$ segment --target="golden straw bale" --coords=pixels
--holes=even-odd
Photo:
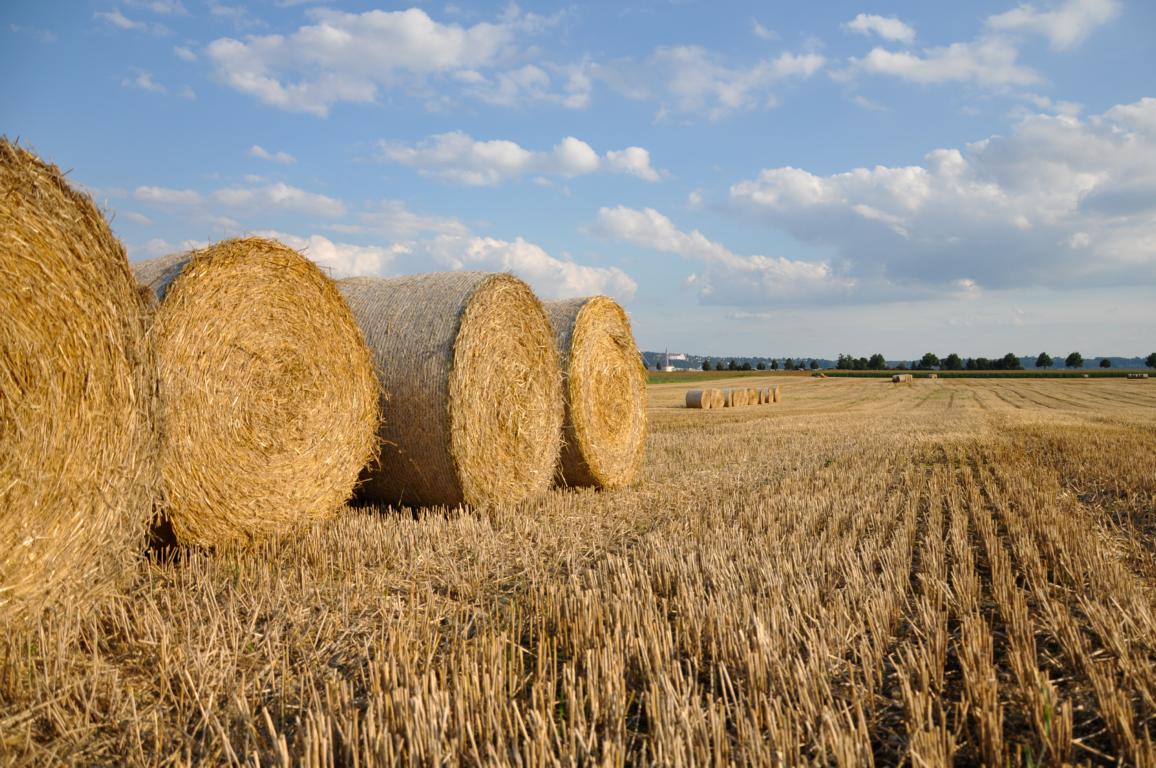
[[[140,283],[150,288],[159,302],[151,332],[159,373],[160,464],[163,512],[178,543],[205,546],[250,541],[334,514],[351,498],[361,468],[374,456],[379,417],[378,392],[369,351],[352,315],[333,282],[311,262],[288,247],[264,238],[226,240],[204,249],[140,263],[133,268]]]
[[[122,247],[90,197],[71,188],[57,167],[39,160],[34,154],[0,137],[0,626],[23,624],[53,604],[84,606],[90,599],[110,593],[129,562],[143,550],[154,482],[151,365],[148,360],[144,308]]]
[[[713,403],[712,407],[722,409],[725,405],[725,395],[721,389],[711,389],[710,392]]]
[[[565,416],[558,479],[562,485],[614,488],[627,486],[637,478],[643,462],[647,421],[646,379],[632,362],[640,357],[627,315],[618,303],[604,295],[548,302],[544,306],[554,331],[562,369]]]
[[[564,413],[560,367],[553,332],[541,303],[525,283],[507,274],[448,272],[393,278],[353,278],[338,282],[372,349],[382,391],[390,393],[389,411],[381,426],[381,458],[368,471],[360,493],[362,499],[393,504],[457,506],[519,501],[549,489],[559,456]]]
[[[709,389],[692,389],[687,391],[685,397],[686,407],[690,409],[710,409],[714,406],[713,390]]]
[[[781,398],[780,385],[774,385],[772,392],[772,402],[776,403],[780,402]]]

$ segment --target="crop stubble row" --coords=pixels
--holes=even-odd
[[[920,382],[908,389],[870,381],[786,379],[784,407],[706,414],[681,409],[681,386],[652,386],[649,457],[640,487],[608,494],[572,493],[487,513],[342,519],[252,552],[226,552],[143,567],[133,593],[81,627],[66,627],[67,616],[41,624],[36,640],[4,648],[0,758],[36,764],[49,756],[149,764],[164,760],[379,765],[396,763],[663,764],[814,762],[839,764],[1058,761],[1152,763],[1156,661],[1151,537],[1156,389],[1139,382]]]

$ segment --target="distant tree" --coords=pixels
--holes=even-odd
[[[752,366],[749,361],[745,361],[741,366],[741,370],[746,371],[752,371]]]
[[[868,368],[872,370],[881,370],[886,368],[886,361],[882,354],[878,353],[874,353],[868,360]]]
[[[809,366],[811,370],[818,370],[820,367],[819,361],[815,359],[811,359]]]
[[[739,367],[735,360],[731,359],[728,364],[727,369],[730,371],[734,371],[739,370]]]
[[[1035,368],[1051,368],[1054,364],[1053,358],[1045,352],[1041,352],[1037,358],[1035,364]]]
[[[1065,358],[1065,367],[1075,369],[1084,367],[1084,361],[1081,354],[1077,352],[1072,352]]]
[[[1099,366],[1106,369],[1111,367],[1112,364],[1110,359],[1106,358],[1102,358],[1099,363]]]
[[[765,362],[761,361],[760,360],[756,366],[757,370],[761,371],[766,370],[766,366]]]
[[[1003,370],[1018,370],[1022,369],[1022,364],[1019,358],[1014,353],[1008,352],[998,363],[999,368]]]
[[[845,370],[852,368],[852,361],[851,356],[840,353],[837,358],[836,365],[836,369]]]
[[[975,359],[975,370],[992,370],[992,362],[988,359],[983,357],[979,357]]]
[[[963,367],[963,362],[959,355],[953,352],[946,356],[941,362],[941,367],[945,370],[961,370]]]
[[[712,366],[710,360],[704,360],[702,367],[702,371],[712,371]]]
[[[974,358],[970,357],[966,359],[964,366],[966,370],[976,370],[976,366]]]
[[[907,364],[903,361],[899,361],[895,366],[895,370],[907,370]]]
[[[1148,368],[1152,369],[1156,369],[1156,351],[1147,356],[1145,360],[1145,364]]]
[[[779,368],[779,364],[777,359],[772,359],[770,366],[771,370],[776,370],[776,372]]]
[[[940,362],[938,356],[931,352],[926,352],[920,360],[920,367],[929,370],[939,366]]]
[[[786,358],[784,364],[784,369],[792,372],[796,368],[794,360],[790,358]]]

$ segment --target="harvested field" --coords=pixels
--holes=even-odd
[[[354,512],[252,550],[189,554],[177,563],[141,563],[133,592],[95,617],[46,617],[31,636],[5,634],[0,654],[0,762],[356,764],[841,764],[1155,764],[1156,755],[1156,384],[1123,380],[941,380],[934,386],[894,387],[889,380],[778,378],[784,397],[775,408],[733,408],[710,414],[685,407],[685,383],[650,387],[647,459],[637,487],[607,492],[556,490],[532,502],[474,512]],[[53,641],[73,632],[81,639],[65,647]]]

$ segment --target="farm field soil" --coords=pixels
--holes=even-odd
[[[358,765],[1063,764],[1156,765],[1156,382],[1119,380],[938,380],[899,385],[873,380],[775,377],[784,392],[781,404],[706,412],[681,408],[685,385],[653,385],[647,464],[638,487],[617,492],[557,491],[531,503],[469,512],[351,510],[340,519],[246,552],[187,553],[173,562],[141,562],[133,591],[96,611],[47,617],[28,633],[0,630],[0,763]]]

